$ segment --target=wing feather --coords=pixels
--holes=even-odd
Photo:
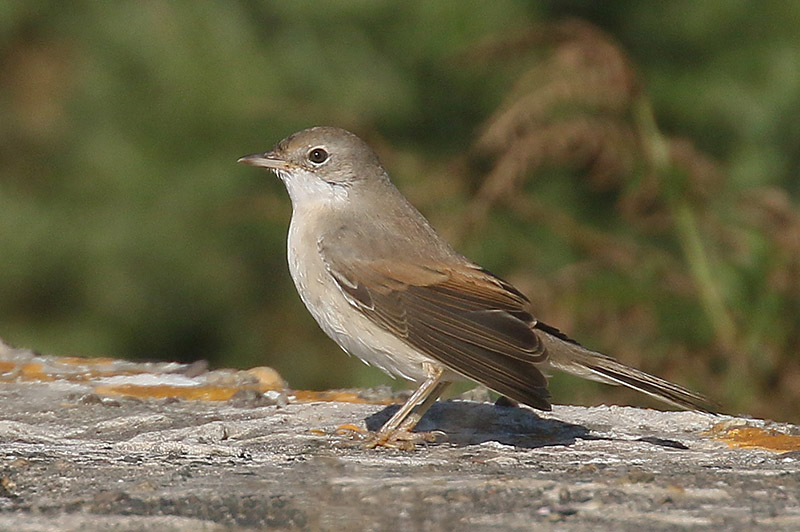
[[[375,323],[396,335],[421,352],[457,372],[511,398],[541,409],[550,409],[546,379],[534,364],[544,361],[547,356],[540,339],[533,330],[535,321],[527,309],[528,301],[523,295],[492,274],[470,263],[435,267],[408,261],[360,260],[344,262],[331,247],[319,246],[328,271],[351,304]]]

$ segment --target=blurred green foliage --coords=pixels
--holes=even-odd
[[[284,246],[290,206],[280,183],[269,175],[234,164],[238,156],[264,150],[298,128],[326,124],[351,128],[374,146],[398,185],[463,252],[530,293],[541,319],[622,360],[709,393],[729,410],[785,419],[800,415],[800,213],[800,35],[796,30],[800,4],[791,2],[538,2],[357,1],[353,2],[223,1],[62,2],[54,1],[0,3],[0,338],[48,353],[179,360],[209,359],[216,366],[274,365],[297,389],[377,384],[389,379],[338,352],[303,309],[286,271]],[[627,392],[557,377],[553,384],[556,402],[641,401]]]

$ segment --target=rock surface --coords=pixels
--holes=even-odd
[[[398,407],[358,402],[364,394],[331,395],[353,401],[308,401],[299,393],[269,392],[236,372],[204,372],[188,366],[45,357],[0,345],[0,453],[0,530],[63,530],[168,531],[273,529],[280,530],[569,530],[800,530],[800,430],[796,426],[735,417],[617,407],[555,407],[551,413],[465,401],[438,402],[421,423],[419,429],[444,431],[446,441],[408,451],[362,449],[351,431],[336,431],[344,423],[374,430]],[[213,387],[214,382],[223,387],[242,388],[227,400],[179,399],[156,387]],[[135,393],[135,386],[145,386],[151,395]]]

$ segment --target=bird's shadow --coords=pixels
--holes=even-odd
[[[523,408],[465,401],[439,401],[433,405],[420,421],[414,431],[418,432],[439,431],[446,433],[448,443],[458,446],[474,445],[492,441],[521,448],[534,448],[558,445],[571,445],[578,439],[596,439],[586,427],[557,420],[538,417],[532,410]],[[399,405],[391,405],[365,419],[367,427],[370,431],[377,431],[399,407]]]

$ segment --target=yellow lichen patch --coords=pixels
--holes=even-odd
[[[119,367],[120,361],[108,358],[53,357],[45,362],[22,362],[0,361],[0,382],[29,381],[48,381],[63,380],[73,382],[84,382],[107,376],[122,375],[130,375],[146,373],[146,369],[137,369],[133,368],[123,369],[113,366],[114,361]],[[108,367],[98,367],[104,365]]]
[[[45,372],[43,364],[39,363],[29,363],[22,365],[19,369],[19,376],[24,380],[51,381],[55,380],[55,377]]]
[[[260,367],[255,367],[245,371],[256,377],[263,391],[272,390],[280,391],[286,387],[286,385],[279,373],[274,369],[270,367]]]
[[[353,424],[345,424],[337,427],[334,432],[336,434],[350,434],[355,433],[364,434],[368,432],[366,429],[360,427]]]
[[[375,404],[394,404],[396,401],[388,400],[367,400],[357,393],[349,391],[320,391],[296,390],[292,392],[297,402],[341,402],[352,403]]]
[[[745,425],[735,426],[728,426],[723,423],[712,428],[710,432],[715,440],[724,442],[733,448],[748,448],[763,449],[781,453],[800,450],[800,436],[787,434],[776,430]]]
[[[227,401],[236,393],[245,388],[235,387],[225,387],[201,385],[197,386],[146,385],[121,384],[123,385],[103,385],[95,387],[94,392],[101,395],[134,397],[144,399],[178,398],[188,400],[215,401]]]
[[[4,382],[25,381],[52,381],[56,379],[52,376],[45,372],[44,366],[40,363],[28,363],[2,362],[0,365],[0,380]]]

